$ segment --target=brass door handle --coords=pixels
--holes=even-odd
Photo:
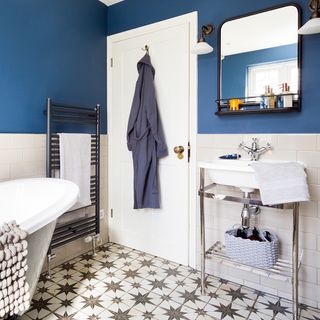
[[[174,146],[174,151],[177,155],[178,159],[180,159],[180,160],[184,158],[183,151],[184,153],[184,147],[182,146],[176,146],[175,148]]]

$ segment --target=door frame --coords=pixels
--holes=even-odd
[[[196,267],[197,247],[197,195],[196,178],[197,174],[196,170],[197,166],[196,164],[197,154],[196,155],[197,145],[198,99],[198,62],[197,55],[192,54],[191,50],[197,40],[198,30],[198,11],[190,13],[126,31],[112,35],[107,37],[107,106],[110,106],[112,102],[112,47],[115,43],[167,28],[177,26],[188,22],[190,27],[189,32],[190,63],[189,68],[190,72],[189,93],[189,138],[191,149],[191,153],[189,167],[189,216],[188,255],[189,265],[194,268]],[[107,108],[108,142],[108,155],[112,148],[113,140],[112,133],[112,108]],[[108,219],[110,219],[112,214],[110,211],[112,207],[111,198],[112,200],[112,192],[110,175],[108,173]],[[110,172],[111,162],[108,157],[108,172]]]

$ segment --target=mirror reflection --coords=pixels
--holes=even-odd
[[[231,109],[230,101],[236,108],[243,104],[254,104],[260,108],[271,108],[292,107],[296,106],[297,94],[299,90],[298,45],[299,11],[295,6],[288,6],[271,10],[237,19],[231,20],[223,24],[221,30],[220,55],[221,60],[220,99],[224,99],[220,104],[227,103]],[[274,99],[263,99],[267,96]]]

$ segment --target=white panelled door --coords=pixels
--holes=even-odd
[[[191,105],[190,86],[197,83],[191,78],[196,68],[195,58],[190,55],[191,19],[196,24],[196,13],[181,17],[189,16],[189,20],[180,17],[123,33],[108,38],[108,54],[112,60],[112,65],[109,69],[108,81],[108,96],[109,176],[109,231],[110,241],[114,242],[153,254],[183,264],[189,264],[190,222],[190,164],[188,160],[188,141],[190,141],[190,115]],[[149,209],[133,210],[133,171],[132,154],[128,151],[126,141],[126,130],[137,78],[137,63],[146,53],[141,49],[148,45],[152,63],[156,71],[155,84],[159,110],[170,155],[159,160],[159,177],[161,201],[161,209]],[[183,159],[179,159],[173,151],[176,146],[184,146]]]

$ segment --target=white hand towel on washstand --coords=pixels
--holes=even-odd
[[[255,172],[255,178],[259,184],[262,203],[265,205],[272,205],[298,202],[309,201],[310,197],[307,182],[307,177],[304,168],[301,164],[294,162],[275,163],[259,162],[252,162],[251,165]]]
[[[75,134],[59,133],[60,143],[60,178],[74,182],[79,186],[80,191],[79,200],[70,210],[75,210],[79,208],[91,205],[90,190],[91,162],[91,134]]]

